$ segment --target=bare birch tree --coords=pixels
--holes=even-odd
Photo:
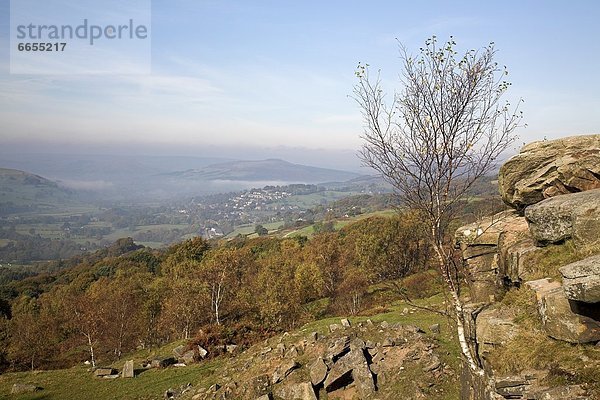
[[[427,225],[438,268],[444,280],[453,304],[458,336],[464,358],[473,373],[482,375],[483,371],[475,354],[472,354],[465,337],[465,325],[457,271],[453,261],[451,237],[448,229],[459,202],[478,178],[490,172],[495,167],[495,161],[515,139],[514,132],[523,118],[518,104],[513,107],[501,99],[511,84],[506,81],[506,68],[500,68],[494,60],[496,53],[493,43],[479,51],[469,50],[459,57],[453,38],[441,46],[433,35],[415,57],[400,44],[400,56],[403,66],[400,76],[402,88],[387,102],[379,75],[373,80],[369,75],[368,65],[359,64],[356,74],[358,78],[353,97],[360,107],[364,119],[363,146],[360,154],[364,164],[373,168],[392,184],[404,205],[419,211]]]

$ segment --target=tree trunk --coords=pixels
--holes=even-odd
[[[454,309],[455,315],[455,320],[457,327],[457,334],[462,354],[470,369],[474,374],[483,376],[484,372],[477,362],[470,349],[465,334],[465,329],[463,315],[463,305],[460,299],[457,291],[449,275],[449,271],[447,267],[447,261],[444,256],[442,246],[440,243],[435,243],[434,248],[438,258],[439,267],[448,290],[450,294]]]
[[[88,339],[88,343],[91,359],[92,367],[94,368],[96,367],[96,363],[95,359],[93,343],[91,337],[92,336],[88,334],[84,334],[87,338]]]

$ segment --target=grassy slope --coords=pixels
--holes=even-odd
[[[217,382],[221,376],[220,371],[236,367],[237,358],[222,357],[187,367],[146,370],[133,379],[99,379],[93,377],[87,366],[78,366],[64,370],[9,373],[0,376],[0,398],[19,400],[78,400],[149,399],[162,399],[163,393],[169,388],[175,388],[191,382],[195,387],[208,387]],[[428,331],[429,326],[436,323],[441,324],[441,334],[436,339],[439,346],[442,360],[458,372],[459,362],[459,348],[454,339],[453,329],[446,318],[438,314],[416,309],[400,301],[390,303],[383,312],[350,318],[354,324],[369,318],[374,322],[386,321],[390,323],[414,324]],[[414,389],[414,382],[422,371],[417,368],[413,370],[408,369],[391,384],[389,390],[401,397],[401,393]],[[157,355],[169,355],[174,347],[183,342],[172,343],[160,349],[152,351],[147,350],[128,355],[121,360],[112,364],[114,368],[121,369],[125,360],[133,359],[137,368],[141,361]],[[315,321],[302,326],[296,333],[301,335],[316,331],[327,335],[329,324],[340,322],[340,316]],[[431,399],[458,399],[458,383],[452,378],[444,384],[439,392],[431,394]],[[30,383],[44,388],[44,390],[31,394],[18,396],[9,394],[13,383]],[[443,299],[439,294],[417,303],[441,308]],[[253,372],[240,370],[240,374],[248,374]],[[402,314],[405,308],[409,309],[408,314]]]

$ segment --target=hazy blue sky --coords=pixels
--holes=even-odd
[[[92,151],[96,148],[108,152],[115,145],[139,145],[151,153],[164,143],[167,153],[200,153],[210,145],[215,149],[249,146],[266,148],[291,147],[297,148],[355,150],[360,146],[361,123],[358,110],[349,95],[355,82],[353,72],[359,60],[381,70],[389,89],[393,90],[399,67],[396,38],[415,51],[432,33],[443,39],[453,34],[460,49],[479,48],[494,40],[498,50],[497,61],[508,66],[513,86],[508,95],[513,98],[523,97],[526,129],[520,131],[520,142],[600,131],[600,80],[597,73],[600,65],[600,1],[351,1],[153,0],[152,5],[152,75],[74,76],[10,75],[8,67],[9,1],[0,0],[0,139],[5,150],[17,146],[34,150]]]

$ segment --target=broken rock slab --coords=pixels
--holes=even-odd
[[[518,334],[518,328],[510,316],[504,314],[502,309],[485,309],[478,314],[476,318],[476,336],[480,355],[484,357],[493,349],[504,345],[512,339]]]
[[[325,391],[330,392],[336,390],[353,382],[362,398],[366,397],[375,391],[375,386],[372,374],[370,370],[366,359],[362,350],[356,349],[341,357],[330,370],[328,375],[324,383]]]
[[[129,360],[125,362],[122,373],[122,377],[125,378],[134,378],[135,376],[134,368],[134,364],[133,360]]]
[[[276,387],[273,392],[278,397],[284,400],[317,400],[315,392],[311,383],[309,382],[304,382],[300,383],[292,383]]]
[[[279,365],[276,369],[273,374],[272,379],[272,383],[275,384],[281,381],[291,373],[292,371],[300,366],[294,359],[289,360],[285,360],[281,365]]]
[[[596,303],[600,302],[600,254],[575,262],[559,268],[563,278],[563,285],[565,294],[568,299],[588,303]]]
[[[327,366],[320,356],[310,367],[310,374],[311,382],[313,386],[317,386],[323,382],[327,376],[328,370]]]
[[[600,340],[600,321],[578,313],[579,309],[577,303],[569,300],[565,296],[563,288],[558,282],[545,278],[543,279],[526,282],[526,285],[535,291],[537,300],[539,313],[545,330],[548,336],[556,339],[574,343],[582,343],[595,342]]]
[[[108,375],[112,375],[116,373],[116,370],[112,368],[96,368],[94,371],[94,376],[99,377],[107,376]]]

